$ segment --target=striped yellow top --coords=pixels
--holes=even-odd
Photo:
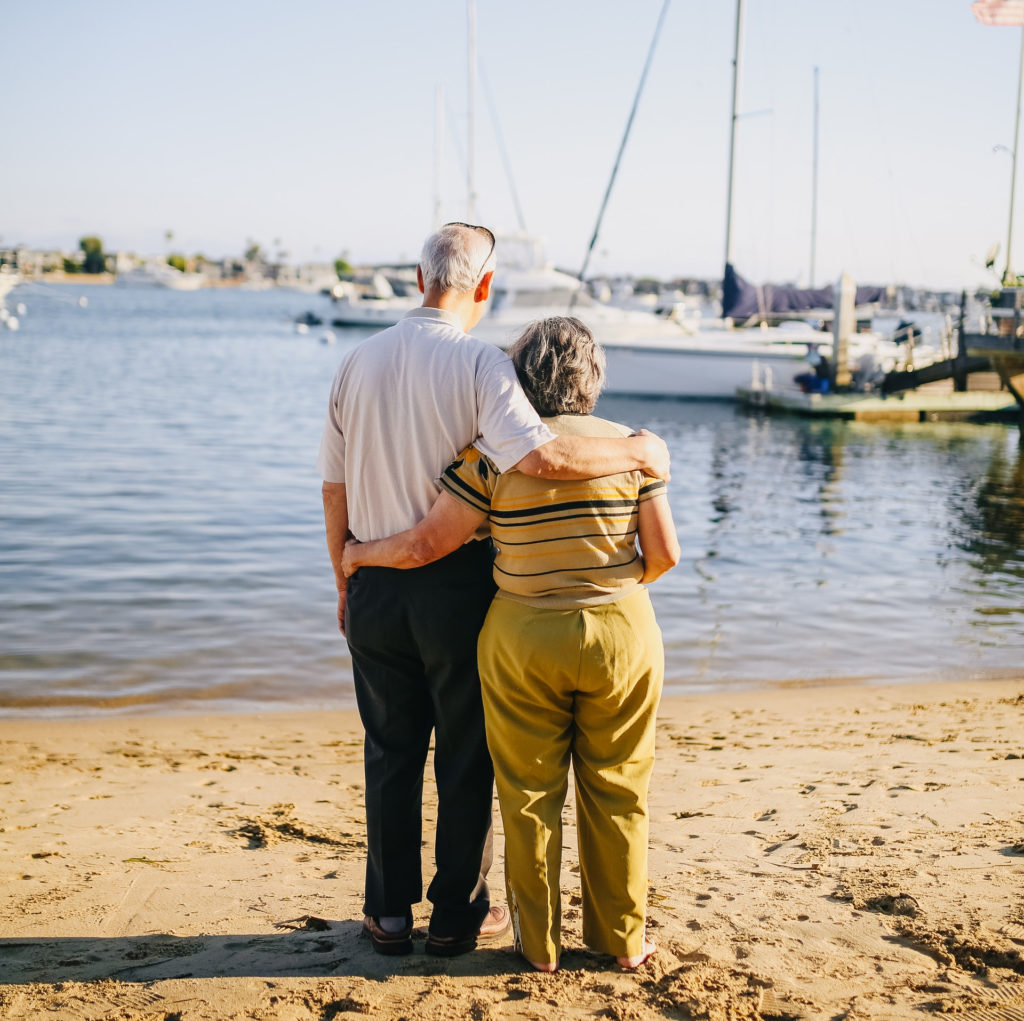
[[[587,481],[559,481],[536,479],[513,470],[500,474],[490,460],[471,445],[443,473],[440,483],[451,496],[487,514],[496,551],[494,574],[499,596],[538,606],[558,608],[615,601],[635,589],[644,571],[636,541],[639,503],[665,492],[665,483],[637,471]],[[567,415],[543,420],[555,433],[602,437],[629,436],[631,429],[596,417]]]

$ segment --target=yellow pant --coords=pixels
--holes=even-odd
[[[500,598],[494,600],[481,633],[478,650],[488,743],[493,761],[506,841],[506,881],[518,948],[534,963],[556,963],[561,949],[560,918],[561,819],[571,758],[575,777],[581,874],[584,940],[592,949],[617,956],[633,956],[642,953],[647,889],[647,792],[654,759],[655,718],[664,674],[663,640],[645,587],[613,603],[570,609],[539,609]]]

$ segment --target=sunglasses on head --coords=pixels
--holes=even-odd
[[[485,227],[480,225],[476,225],[458,221],[452,221],[443,225],[446,226],[456,226],[468,228],[481,234],[489,240],[490,246],[486,257],[481,266],[478,276],[483,273],[483,270],[495,249],[495,237],[492,231]]]

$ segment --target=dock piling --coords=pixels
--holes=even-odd
[[[953,364],[954,392],[967,392],[967,366],[968,354],[965,333],[966,290],[962,290],[959,314],[959,322],[957,334],[957,349]]]

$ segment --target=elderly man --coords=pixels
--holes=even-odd
[[[431,732],[438,805],[435,841],[435,874],[426,894],[432,903],[426,947],[431,954],[454,955],[474,949],[478,940],[502,934],[510,923],[507,908],[490,904],[486,875],[490,865],[493,773],[485,738],[476,654],[477,638],[494,592],[492,546],[486,537],[471,541],[438,562],[406,571],[370,567],[346,580],[341,566],[347,534],[365,542],[408,529],[427,514],[438,492],[437,480],[457,453],[473,441],[500,470],[564,479],[584,479],[638,469],[667,479],[668,450],[658,437],[644,433],[628,438],[557,436],[542,423],[522,392],[506,354],[468,335],[485,312],[494,270],[494,236],[487,228],[453,222],[426,239],[416,274],[424,303],[396,324],[362,343],[344,358],[334,379],[318,462],[322,477],[327,542],[338,590],[338,623],[351,651],[357,702],[365,731],[364,757],[368,851],[363,926],[377,953],[404,954],[412,950],[412,906],[421,900],[422,783]]]

